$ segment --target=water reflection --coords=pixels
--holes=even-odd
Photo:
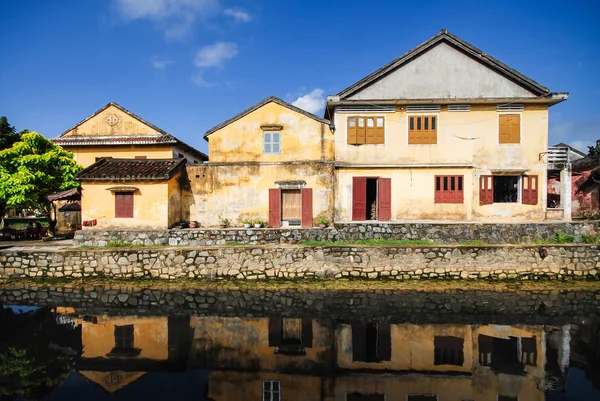
[[[575,324],[502,324],[456,323],[414,324],[388,317],[384,319],[357,315],[344,318],[293,316],[293,311],[275,316],[206,316],[171,313],[159,316],[88,314],[85,307],[48,306],[19,312],[0,307],[0,351],[5,355],[0,370],[8,372],[35,360],[36,369],[25,383],[18,383],[8,375],[1,380],[0,400],[8,399],[25,389],[28,398],[54,400],[81,399],[92,400],[244,400],[291,401],[298,400],[374,401],[405,400],[409,401],[456,400],[597,400],[600,396],[600,369],[599,356],[600,326],[594,317]],[[28,349],[28,355],[5,356],[23,349]]]

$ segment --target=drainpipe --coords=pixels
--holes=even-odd
[[[560,177],[561,186],[560,191],[560,202],[563,209],[563,219],[566,221],[571,221],[572,213],[572,183],[571,168],[570,163],[567,163],[564,169],[561,170]]]

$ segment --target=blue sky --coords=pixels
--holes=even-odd
[[[0,66],[0,113],[19,129],[35,130],[49,137],[55,137],[112,100],[203,151],[207,148],[202,136],[210,128],[271,94],[278,96],[313,111],[322,107],[326,95],[336,93],[429,38],[444,28],[556,92],[570,92],[569,100],[550,109],[550,143],[566,142],[584,149],[600,137],[600,118],[594,92],[600,88],[600,36],[596,21],[600,15],[600,1],[583,1],[445,1],[409,2],[394,1],[252,0],[30,0],[1,2],[0,47],[4,58]]]

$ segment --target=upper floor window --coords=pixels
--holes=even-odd
[[[499,114],[499,144],[520,144],[520,132],[521,118],[520,114]]]
[[[434,365],[450,365],[463,366],[464,360],[464,350],[463,352],[464,339],[462,338],[450,336],[434,336]]]
[[[437,116],[409,116],[408,139],[408,144],[437,144]]]
[[[464,203],[463,176],[435,176],[435,203]]]
[[[281,154],[281,133],[274,131],[267,131],[263,133],[263,154]]]
[[[373,144],[385,144],[385,124],[384,117],[379,117],[375,116],[371,117],[365,116],[349,116],[347,119],[347,143],[352,145]]]
[[[263,383],[263,401],[281,401],[281,396],[280,381],[270,380],[264,380]]]

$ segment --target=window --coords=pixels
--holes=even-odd
[[[115,326],[114,330],[115,344],[115,349],[128,350],[134,348],[134,325],[127,325],[123,326]]]
[[[410,394],[408,395],[407,396],[407,401],[437,401],[437,395],[433,395],[429,394],[425,395],[426,394]]]
[[[263,154],[281,154],[281,133],[274,131],[263,132]]]
[[[499,114],[499,144],[520,144],[520,114]]]
[[[277,347],[275,353],[279,354],[294,355],[305,355],[305,348],[312,347],[313,336],[312,323],[312,319],[308,318],[292,318],[270,317],[268,324],[268,338],[270,347]]]
[[[523,364],[531,366],[536,366],[537,362],[537,354],[536,337],[530,338],[521,338],[521,343],[522,356],[521,360]]]
[[[519,351],[522,345],[521,339],[517,337],[500,338],[488,336],[480,334],[478,338],[479,358],[478,358],[480,366],[489,366],[494,371],[498,373],[504,373],[514,375],[520,375],[524,374],[524,364],[522,360],[522,355]]]
[[[498,401],[518,401],[518,397],[509,396],[503,395],[498,395]]]
[[[379,323],[367,323],[357,322],[352,324],[352,337],[353,361],[372,362],[391,361],[391,341],[390,324],[381,322]]]
[[[147,159],[147,156],[135,156],[135,159]]]
[[[385,140],[385,124],[384,117],[372,116],[349,116],[347,119],[347,143],[352,145],[373,144],[384,144]]]
[[[409,116],[408,144],[437,144],[437,116]]]
[[[263,383],[263,401],[281,401],[281,396],[280,381],[270,380],[264,380]]]
[[[435,176],[435,203],[464,203],[463,176]]]
[[[538,205],[538,180],[537,176],[522,176],[486,175],[480,177],[480,204],[485,205],[495,203],[519,203],[519,189],[521,186],[521,204]]]
[[[131,192],[115,192],[115,218],[133,218],[134,216],[133,200],[134,194]]]
[[[464,353],[463,349],[464,339],[462,338],[450,336],[436,336],[434,339],[434,365],[451,365],[462,366],[464,362]]]

